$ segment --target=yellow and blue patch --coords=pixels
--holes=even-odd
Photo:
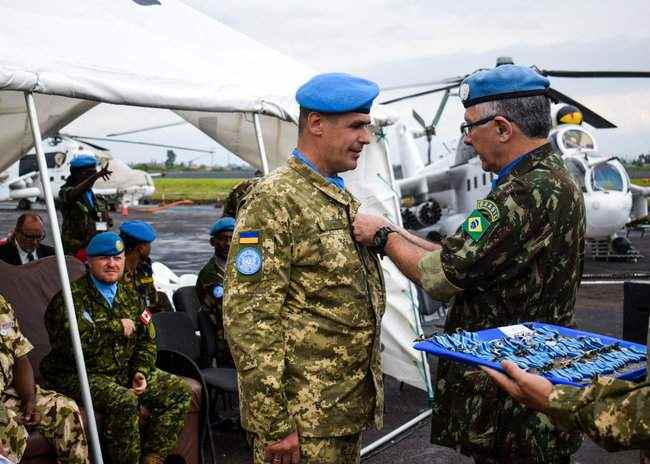
[[[260,235],[260,231],[243,231],[239,233],[239,239],[238,244],[245,244],[252,245],[259,244]]]

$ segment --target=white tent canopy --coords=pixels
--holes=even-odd
[[[263,152],[271,170],[285,161],[296,140],[297,107],[293,97],[298,86],[315,73],[301,64],[231,29],[176,0],[123,0],[108,2],[101,0],[21,0],[0,0],[0,16],[3,21],[0,36],[3,49],[0,59],[0,172],[17,160],[34,144],[30,124],[40,122],[40,136],[52,135],[98,103],[106,103],[171,109],[249,163],[262,168]],[[384,358],[386,371],[399,379],[426,389],[430,387],[425,357],[411,349],[411,340],[417,336],[419,327],[410,285],[395,268],[385,263],[389,307],[384,324]],[[399,222],[399,212],[386,145],[380,136],[368,148],[362,166],[348,177],[351,189],[362,201],[365,209],[386,214]],[[372,110],[376,128],[390,123],[394,119],[379,108]],[[60,261],[60,272],[65,273],[59,235],[53,234]],[[58,227],[50,194],[46,199],[53,227]],[[24,96],[37,113],[28,114]],[[46,170],[44,157],[39,164],[43,175]],[[258,147],[259,135],[263,135],[263,150]],[[254,129],[257,117],[261,134]]]

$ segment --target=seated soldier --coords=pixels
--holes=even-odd
[[[11,305],[0,294],[0,384],[0,455],[16,463],[21,460],[27,444],[28,433],[27,428],[35,428],[55,447],[58,463],[89,463],[88,448],[79,409],[74,401],[56,392],[43,389],[34,383],[34,373],[26,355],[34,348],[21,331]]]
[[[104,450],[113,464],[162,463],[174,447],[182,430],[186,413],[190,405],[190,389],[182,379],[155,368],[156,357],[155,330],[149,310],[143,307],[139,297],[134,290],[120,281],[124,270],[124,244],[116,233],[104,232],[94,236],[89,243],[87,249],[89,271],[81,278],[73,282],[71,288],[94,408],[103,415],[103,430]],[[60,291],[51,301],[45,313],[45,322],[52,348],[41,364],[41,370],[49,384],[75,398],[80,398],[80,387],[76,372],[63,297]],[[151,413],[141,434],[139,426],[139,410],[142,405]]]
[[[125,268],[122,282],[132,287],[141,297],[143,306],[153,312],[166,311],[171,310],[171,306],[166,296],[162,292],[158,292],[154,286],[153,273],[150,256],[151,244],[156,238],[156,233],[151,225],[142,221],[135,220],[123,223],[120,227],[120,236],[125,246]]]
[[[214,254],[200,272],[195,287],[199,301],[208,312],[216,328],[216,334],[218,347],[217,361],[218,367],[234,367],[234,363],[226,342],[223,324],[222,301],[224,292],[223,283],[225,272],[225,268],[235,223],[234,219],[230,217],[223,217],[214,223],[210,230],[210,243],[214,249]]]

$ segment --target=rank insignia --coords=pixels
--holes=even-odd
[[[472,239],[475,242],[479,241],[484,235],[492,226],[490,222],[477,210],[474,210],[468,217],[463,224],[463,229]]]

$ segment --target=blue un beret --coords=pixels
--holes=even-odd
[[[496,68],[478,71],[464,79],[459,89],[459,94],[465,109],[483,102],[510,98],[541,95],[545,95],[550,84],[548,79],[531,68],[509,64],[497,66]]]
[[[153,242],[156,238],[156,233],[153,227],[149,224],[145,222],[137,220],[131,220],[123,223],[120,227],[120,236],[126,240],[130,239],[134,241],[148,243]]]
[[[114,256],[124,252],[124,245],[120,237],[113,232],[103,232],[94,236],[90,241],[86,249],[87,256],[91,257],[104,256]]]
[[[235,225],[235,219],[231,217],[223,217],[216,221],[212,226],[210,230],[210,236],[214,236],[221,232],[226,231],[234,231]]]
[[[379,87],[374,82],[347,74],[341,73],[328,73],[315,76],[299,88],[296,94],[296,100],[301,107],[317,112],[330,113],[342,113],[353,112],[369,114],[373,101],[379,93]]]
[[[97,167],[97,159],[93,155],[85,154],[79,154],[74,157],[70,163],[70,167],[75,169],[79,169],[91,167]]]

